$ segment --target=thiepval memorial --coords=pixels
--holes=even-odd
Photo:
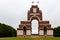
[[[43,21],[42,12],[39,8],[38,5],[32,5],[30,9],[31,10],[26,11],[28,12],[27,15],[28,13],[27,17],[27,21],[21,21],[21,24],[19,24],[19,28],[17,28],[17,37],[25,37],[23,36],[27,37],[30,37],[34,35],[37,36],[42,37],[46,36],[49,37],[53,37],[53,28],[51,28],[51,25],[49,21]],[[31,23],[33,20],[37,20],[38,22],[38,34],[32,34],[32,28]]]

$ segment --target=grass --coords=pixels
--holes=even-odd
[[[54,38],[0,38],[0,40],[60,40],[60,38],[56,37]]]

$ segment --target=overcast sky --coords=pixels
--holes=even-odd
[[[25,22],[27,19],[27,12],[31,6],[32,4],[33,6],[32,1],[34,1],[35,3],[33,4],[37,4],[41,10],[42,10],[43,20],[49,20],[51,25],[53,26],[51,27],[55,27],[60,25],[60,0],[0,0],[0,23],[8,24],[9,25],[15,28],[16,29],[17,29],[19,24],[21,23],[19,22],[24,20]],[[39,1],[40,3],[38,5],[36,2]]]

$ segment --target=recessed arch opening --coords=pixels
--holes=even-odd
[[[47,33],[47,26],[44,26],[44,34],[46,37]]]
[[[23,35],[26,35],[26,27],[24,25],[23,30]]]

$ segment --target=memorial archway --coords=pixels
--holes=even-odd
[[[49,21],[44,21],[42,17],[43,17],[42,14],[42,10],[39,10],[39,9],[38,5],[32,5],[30,9],[29,11],[28,9],[28,12],[27,21],[21,21],[21,24],[19,24],[19,28],[17,28],[17,36],[25,36],[23,35],[28,36],[32,36],[32,25],[31,27],[32,23],[30,23],[34,20],[37,20],[37,23],[36,21],[37,25],[37,28],[34,30],[38,31],[38,36],[45,36],[45,35],[49,36],[53,36],[53,28],[51,28],[51,25]],[[36,27],[36,24],[35,25]],[[25,27],[24,28],[24,26],[25,26]],[[45,26],[45,27],[44,28],[44,26]],[[35,34],[34,33],[34,35],[35,35]],[[37,35],[36,34],[36,36],[37,36]]]

